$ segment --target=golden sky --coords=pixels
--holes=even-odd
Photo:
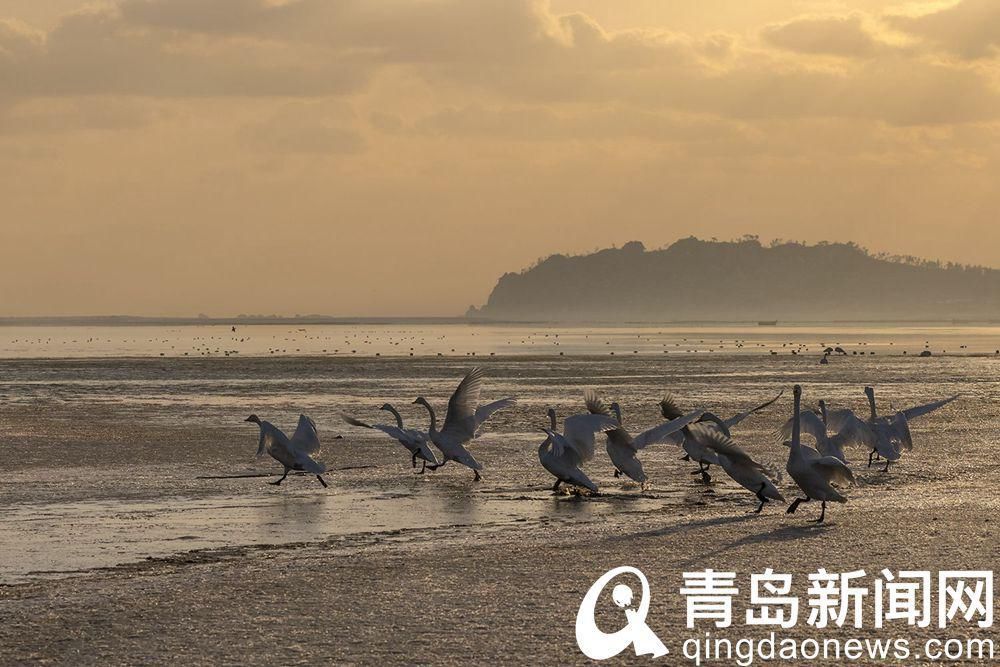
[[[861,0],[136,0],[85,4],[77,0],[2,0],[0,9],[0,315],[315,313],[342,315],[454,315],[483,302],[498,277],[554,252],[578,253],[638,239],[651,249],[691,234],[726,239],[748,234],[806,241],[853,240],[872,249],[1000,267],[1000,1],[912,2]]]

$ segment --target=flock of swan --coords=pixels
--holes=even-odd
[[[621,408],[616,402],[607,407],[596,393],[589,391],[584,394],[585,412],[565,417],[560,433],[556,411],[548,409],[549,425],[541,429],[547,436],[538,448],[539,464],[555,478],[553,492],[565,483],[579,493],[598,494],[598,487],[581,467],[594,458],[598,437],[603,435],[616,478],[623,475],[645,487],[648,478],[637,455],[650,445],[673,444],[684,450],[683,458],[699,465],[691,474],[699,475],[706,484],[711,482],[710,466],[715,465],[759,500],[754,513],[760,513],[768,501],[786,501],[777,486],[781,473],[754,459],[748,451],[734,442],[731,430],[746,418],[776,402],[781,395],[725,420],[704,409],[684,411],[673,396],[664,397],[659,406],[664,422],[639,434],[630,433],[623,422]],[[865,387],[871,414],[862,418],[849,409],[829,410],[825,401],[820,400],[816,411],[801,409],[802,388],[794,385],[794,413],[778,431],[788,450],[786,471],[802,493],[786,509],[793,514],[802,502],[819,501],[822,507],[817,523],[824,522],[827,502],[846,502],[845,487],[855,482],[845,454],[845,447],[859,446],[868,451],[868,468],[878,459],[885,459],[884,472],[913,446],[908,423],[955,400],[959,395],[881,416],[877,412],[873,387]],[[423,396],[413,402],[427,408],[430,423],[427,431],[405,427],[401,414],[388,402],[380,408],[394,416],[394,424],[371,424],[343,414],[342,419],[352,426],[377,430],[398,441],[409,452],[413,469],[421,459],[421,472],[437,469],[452,461],[473,470],[475,482],[480,480],[483,467],[467,448],[493,414],[515,404],[513,397],[479,405],[485,376],[482,368],[475,368],[466,375],[451,396],[443,424],[439,427],[435,410]],[[257,424],[260,430],[258,457],[267,453],[284,467],[284,474],[271,484],[279,486],[291,470],[312,473],[325,488],[325,465],[315,459],[321,447],[314,421],[302,414],[295,432],[290,438],[274,425],[251,414],[245,421]],[[815,440],[815,447],[802,443],[803,432]]]

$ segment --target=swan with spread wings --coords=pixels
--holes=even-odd
[[[258,424],[260,431],[259,445],[257,453],[258,459],[266,453],[284,466],[284,474],[277,480],[269,483],[273,485],[280,485],[291,470],[311,472],[324,487],[328,486],[321,474],[326,471],[326,466],[314,458],[320,451],[320,443],[315,423],[312,419],[303,414],[300,417],[296,430],[290,439],[282,431],[269,422],[261,420],[254,413],[244,421]]]
[[[629,433],[623,425],[621,408],[617,402],[612,403],[609,411],[595,392],[588,392],[585,396],[586,405],[590,414],[607,415],[613,414],[618,425],[615,429],[606,432],[606,448],[609,456],[615,467],[615,476],[625,475],[645,488],[648,478],[637,455],[639,451],[651,445],[673,441],[672,437],[700,417],[703,411],[696,410],[685,415],[680,415],[634,436]]]
[[[428,410],[430,418],[428,436],[431,441],[443,454],[443,460],[439,463],[427,465],[428,470],[436,470],[450,461],[455,461],[474,470],[474,481],[480,481],[482,466],[464,446],[477,437],[483,424],[497,411],[514,405],[516,401],[512,398],[506,398],[478,407],[485,376],[484,371],[478,367],[472,369],[463,379],[450,398],[443,427],[438,431],[435,411],[424,397],[418,397],[413,403],[422,405]]]
[[[557,433],[557,420],[555,410],[550,408],[548,412],[550,427],[542,429],[548,437],[538,448],[538,454],[541,465],[557,479],[551,490],[558,491],[560,484],[564,483],[588,489],[594,493],[598,493],[598,486],[581,470],[581,465],[594,456],[596,434],[613,430],[618,427],[618,423],[610,416],[601,414],[579,414],[568,417],[564,420],[563,433]]]
[[[418,457],[422,461],[421,470],[416,474],[423,474],[428,464],[435,465],[439,463],[428,443],[428,433],[415,429],[409,429],[405,427],[402,417],[395,407],[389,403],[385,403],[380,409],[391,413],[395,418],[397,424],[369,424],[344,414],[340,417],[348,424],[359,427],[378,430],[395,439],[411,453],[411,467],[415,468]]]

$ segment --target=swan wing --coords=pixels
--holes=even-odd
[[[696,410],[684,416],[668,421],[641,433],[632,439],[633,449],[640,450],[650,445],[667,443],[672,442],[677,443],[683,441],[683,436],[680,432],[683,428],[700,418],[703,411]]]
[[[484,371],[478,367],[472,369],[463,379],[450,398],[444,423],[441,433],[455,438],[460,442],[470,440],[475,436],[476,426],[475,413],[484,381]]]
[[[826,437],[826,425],[819,416],[813,411],[807,410],[800,413],[800,431],[811,436],[819,442]],[[791,438],[793,422],[794,418],[790,418],[780,428],[778,433],[781,440],[787,440]]]
[[[901,413],[905,418],[908,421],[932,412],[945,405],[957,399],[961,394],[957,394],[948,398],[903,410]]]
[[[269,422],[264,421],[259,424],[260,430],[259,444],[256,457],[260,458],[266,453],[288,446],[288,438],[282,431]]]
[[[348,424],[353,426],[371,429],[375,427],[374,426],[343,413],[341,413],[340,416],[343,421]]]
[[[321,446],[315,422],[309,417],[301,413],[296,430],[293,434],[290,442],[293,449],[311,454],[319,451]]]
[[[551,454],[557,458],[561,458],[564,454],[568,445],[564,437],[560,434],[547,428],[542,429],[548,437],[548,440],[551,444]]]
[[[766,408],[778,400],[783,394],[783,390],[773,398],[757,406],[733,416],[728,419],[724,420],[724,422],[727,428],[731,428],[737,425],[751,415]]]
[[[345,422],[351,425],[371,429],[378,430],[400,441],[411,441],[415,440],[414,434],[418,434],[418,431],[400,429],[398,426],[381,424],[370,424],[341,413],[341,419]]]
[[[836,433],[841,442],[848,444],[862,445],[873,449],[877,441],[877,435],[869,424],[861,420],[850,409],[843,409],[829,412],[827,423],[828,428]]]
[[[587,390],[584,395],[584,399],[586,407],[589,413],[597,415],[610,415],[610,411],[598,395],[594,390]]]
[[[888,424],[892,439],[898,441],[903,449],[910,451],[913,447],[912,437],[908,425],[908,421],[904,413],[900,412],[888,419]]]
[[[704,428],[699,430],[699,441],[705,446],[735,462],[758,467],[756,463],[747,452],[737,445],[731,438],[727,436],[719,430],[714,428]]]
[[[587,413],[567,417],[564,422],[564,437],[566,445],[578,453],[583,462],[593,457],[595,448],[595,435],[598,433],[612,431],[619,428],[618,422],[612,417],[608,415]]]
[[[684,411],[680,408],[676,398],[673,394],[668,393],[660,402],[660,407],[662,416],[669,421],[684,416]]]
[[[848,484],[853,484],[855,480],[853,473],[848,466],[838,459],[832,456],[822,456],[812,460],[813,464],[825,471],[831,483]]]
[[[515,405],[517,401],[513,398],[505,398],[482,406],[476,409],[474,414],[477,429],[494,413],[502,409]]]

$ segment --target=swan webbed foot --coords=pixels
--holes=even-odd
[[[613,472],[613,474],[615,478],[619,478],[621,476],[621,472],[619,469],[615,468]]]
[[[558,479],[557,478],[554,484],[551,489],[554,492],[558,492],[562,481]]]
[[[475,475],[473,481],[475,482],[479,482],[482,480],[482,476],[480,474],[478,470],[474,470]]]

